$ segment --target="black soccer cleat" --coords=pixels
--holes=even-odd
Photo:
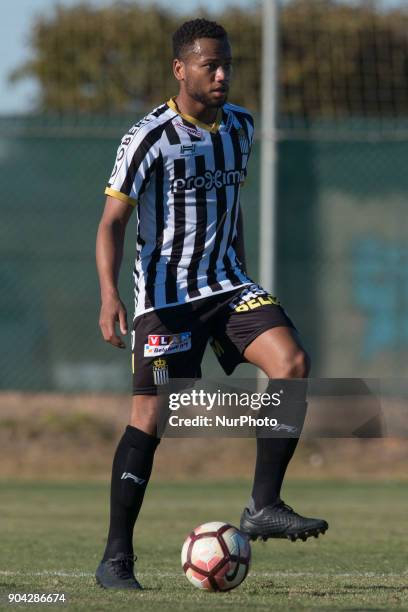
[[[102,587],[108,589],[142,589],[142,587],[135,577],[134,572],[134,562],[137,558],[132,555],[123,553],[118,553],[115,558],[111,558],[101,562],[98,567],[95,575],[97,583]]]
[[[303,517],[295,512],[291,507],[281,501],[273,505],[265,507],[258,511],[253,508],[245,508],[242,514],[240,524],[240,530],[252,540],[258,539],[265,541],[270,538],[286,538],[292,541],[299,539],[304,541],[309,537],[313,536],[317,538],[319,534],[324,534],[328,528],[328,524],[325,520]]]

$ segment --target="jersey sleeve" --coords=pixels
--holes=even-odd
[[[139,129],[135,126],[123,137],[117,151],[117,155],[112,173],[104,193],[129,204],[135,206],[151,180],[159,150],[157,129],[151,128],[146,125]]]

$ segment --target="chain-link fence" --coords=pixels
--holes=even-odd
[[[369,23],[371,46],[362,34],[363,21],[346,19],[349,10],[367,17],[363,5],[347,8],[334,20],[331,11],[341,3],[308,2],[325,17],[320,22],[305,12],[306,2],[288,2],[281,14],[281,113],[279,124],[278,200],[278,295],[300,330],[314,362],[313,376],[405,376],[407,369],[408,332],[407,219],[408,174],[405,169],[408,140],[407,82],[402,77],[408,65],[408,40],[402,26],[407,13],[401,10],[399,21],[377,10]],[[158,70],[154,70],[149,95],[141,96],[132,114],[82,114],[73,108],[0,121],[0,172],[2,183],[1,237],[0,360],[0,387],[4,389],[63,390],[130,390],[130,352],[117,351],[102,341],[98,328],[99,293],[94,261],[95,235],[104,200],[103,191],[112,166],[118,139],[153,103],[163,101],[176,92],[169,79],[157,90],[153,89]],[[257,280],[259,220],[259,162],[261,127],[257,121],[257,138],[242,199],[250,274]],[[132,317],[132,272],[136,230],[133,217],[129,225],[121,281],[122,296]],[[250,11],[245,27],[245,14],[234,13],[242,29],[242,40],[251,41],[256,26],[260,32],[260,11]],[[239,56],[251,63],[251,75],[259,74],[259,40],[247,56],[243,42],[234,71],[248,73]],[[245,96],[258,101],[259,80],[254,77],[245,90]],[[298,46],[289,43],[288,18],[299,29]],[[219,371],[209,351],[203,369],[205,376]],[[94,85],[87,74],[88,86],[79,89],[91,99]],[[94,42],[84,29],[83,38],[92,52]],[[397,26],[396,39],[385,33]],[[91,108],[77,100],[78,111]]]

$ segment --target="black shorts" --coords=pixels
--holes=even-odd
[[[132,343],[133,394],[157,395],[157,386],[165,384],[172,378],[195,379],[201,377],[201,364],[207,342],[211,345],[223,369],[229,376],[238,364],[246,361],[243,354],[247,346],[262,332],[277,326],[295,327],[278,300],[255,283],[234,290],[173,307],[163,308],[140,315],[133,322]]]

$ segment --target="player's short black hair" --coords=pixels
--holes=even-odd
[[[200,38],[206,38],[221,39],[227,37],[227,32],[222,26],[214,21],[210,21],[202,18],[191,20],[182,24],[173,35],[173,58],[180,58],[184,55],[186,48],[193,45],[194,41]]]

